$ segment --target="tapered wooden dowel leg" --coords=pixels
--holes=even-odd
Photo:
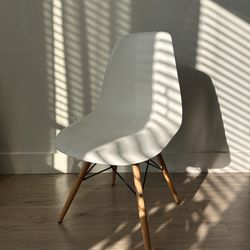
[[[114,168],[114,169],[112,169],[112,186],[115,186],[115,182],[116,182],[116,172],[115,171],[117,171],[117,166],[112,166],[112,168]],[[114,170],[115,170],[115,171]]]
[[[142,233],[144,245],[144,249],[147,250],[151,250],[151,245],[149,232],[147,219],[147,215],[145,203],[144,198],[142,185],[141,180],[141,175],[140,168],[139,164],[136,164],[132,166],[134,179],[134,183],[135,185],[137,202],[139,215],[141,226]]]
[[[170,189],[172,195],[174,199],[177,204],[180,204],[181,200],[176,191],[170,176],[165,163],[163,158],[161,154],[158,154],[157,156],[158,162],[159,160],[160,165],[162,168],[163,175]]]
[[[80,171],[78,178],[75,182],[70,192],[62,210],[60,214],[58,219],[58,223],[61,223],[63,220],[74,198],[85,176],[88,169],[91,164],[90,162],[84,162],[84,163]]]

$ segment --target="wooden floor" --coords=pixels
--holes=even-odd
[[[106,249],[110,250],[143,249],[135,198],[131,191],[118,179],[115,187],[111,187],[111,174],[105,174],[99,175],[83,183],[67,215],[63,224],[56,224],[57,217],[72,183],[77,175],[62,175],[30,175],[0,176],[0,249],[9,250],[15,249],[22,250],[81,250],[102,250]],[[180,250],[190,249],[250,250],[250,174],[243,173],[231,174],[203,174],[191,177],[185,174],[176,174],[172,176],[177,190],[185,201],[179,207],[174,204],[166,183],[161,175],[155,173],[148,176],[145,190],[146,202],[148,209],[150,230],[153,249],[165,250],[169,249]],[[132,182],[132,177],[129,173],[123,177]]]

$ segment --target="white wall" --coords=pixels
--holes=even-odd
[[[191,116],[195,124],[201,124],[201,136],[193,137],[192,121],[187,119],[187,124],[164,153],[174,171],[182,171],[188,166],[219,167],[219,171],[250,171],[249,159],[250,119],[249,105],[250,95],[250,1],[244,0],[192,0],[188,1],[178,0],[115,0],[111,1],[77,0],[73,1],[49,0],[0,0],[0,173],[31,173],[66,172],[76,171],[76,167],[72,167],[72,161],[59,154],[54,154],[54,138],[57,131],[90,112],[97,102],[102,84],[102,77],[109,54],[116,40],[122,35],[130,32],[151,31],[161,30],[170,32],[173,37],[177,63],[201,70],[211,76],[218,97],[231,157],[230,163],[226,145],[220,143],[224,138],[221,122],[211,123],[211,117],[219,122],[220,112],[210,84],[204,85],[203,90],[199,88],[198,81],[192,81],[192,75],[185,85],[184,93],[188,104],[203,107],[196,116]],[[197,102],[191,100],[195,91]],[[195,90],[190,92],[187,83]],[[203,116],[206,106],[208,116]]]

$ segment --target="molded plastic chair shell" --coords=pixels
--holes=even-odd
[[[103,87],[99,101],[95,110],[81,120],[62,130],[56,138],[56,145],[58,149],[66,154],[84,161],[102,164],[117,165],[128,165],[143,162],[154,157],[162,151],[178,130],[181,124],[182,118],[182,111],[181,98],[172,42],[171,37],[168,33],[162,32],[149,32],[143,33],[128,34],[118,41],[110,57],[104,78]]]

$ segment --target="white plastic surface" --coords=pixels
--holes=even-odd
[[[124,36],[116,45],[110,57],[106,71],[101,95],[96,110],[81,120],[62,130],[56,138],[56,145],[59,150],[68,155],[85,161],[102,164],[119,165],[126,165],[143,162],[155,156],[161,152],[178,130],[181,124],[182,118],[182,110],[180,90],[179,85],[171,37],[168,33],[162,32],[149,32],[145,33],[137,33]]]

